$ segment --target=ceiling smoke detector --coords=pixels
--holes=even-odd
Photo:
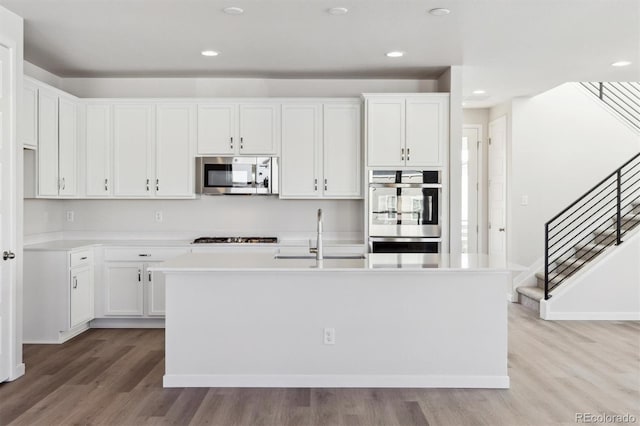
[[[223,12],[229,15],[240,15],[244,13],[244,11],[242,8],[238,7],[227,7],[223,9]]]
[[[335,7],[328,9],[328,13],[335,16],[344,15],[348,13],[348,9],[344,7]]]
[[[429,14],[433,15],[434,16],[445,16],[450,14],[451,12],[451,10],[446,8],[436,8],[429,10]]]

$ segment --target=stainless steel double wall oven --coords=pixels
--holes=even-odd
[[[382,253],[439,253],[442,234],[442,187],[441,172],[437,170],[371,170],[369,174],[369,183],[368,222],[370,251]]]

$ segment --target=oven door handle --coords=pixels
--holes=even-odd
[[[370,183],[369,186],[371,188],[433,188],[437,189],[442,188],[442,184],[420,184],[398,183]]]
[[[431,222],[432,222],[433,218],[433,196],[427,196],[428,202],[428,221]]]

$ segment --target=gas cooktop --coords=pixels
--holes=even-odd
[[[277,243],[278,241],[277,237],[201,237],[194,240],[191,244],[205,244],[228,243],[242,244],[249,243]]]

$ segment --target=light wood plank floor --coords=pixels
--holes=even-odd
[[[28,373],[17,381],[0,385],[0,425],[74,425],[78,424],[127,425],[203,424],[218,425],[484,425],[575,425],[575,412],[633,414],[640,424],[640,322],[544,322],[520,305],[511,304],[509,308],[509,371],[512,387],[508,390],[420,389],[162,389],[164,330],[91,330],[63,345],[26,345],[23,351]]]

